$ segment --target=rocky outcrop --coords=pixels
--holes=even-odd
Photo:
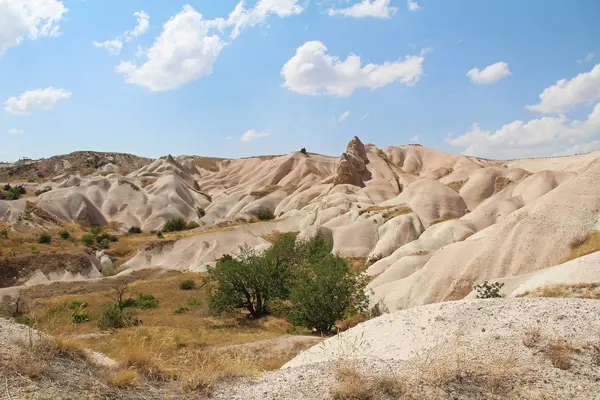
[[[369,162],[364,145],[356,135],[348,144],[347,147],[346,152],[341,155],[337,165],[335,175],[333,181],[334,185],[344,184],[348,184],[361,187],[365,187],[363,180],[368,173],[366,166]]]

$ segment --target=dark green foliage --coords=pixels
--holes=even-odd
[[[90,228],[91,235],[97,235],[101,233],[102,229],[102,227],[97,225],[95,225]]]
[[[52,236],[47,232],[43,232],[38,235],[38,243],[43,244],[47,244],[51,243],[52,239]]]
[[[307,264],[303,267],[305,271],[299,275],[292,289],[290,300],[293,305],[289,316],[292,323],[322,333],[327,333],[331,331],[337,321],[347,316],[363,313],[367,310],[368,302],[364,289],[367,282],[358,275],[352,273],[344,260],[332,255],[328,255],[315,262]]]
[[[191,290],[195,289],[196,286],[194,281],[190,279],[187,279],[180,282],[179,287],[182,290]]]
[[[141,292],[135,300],[134,306],[137,308],[142,309],[147,309],[154,308],[158,307],[159,302],[153,295],[147,294],[141,294]]]
[[[178,306],[180,307],[175,308],[173,311],[174,314],[181,314],[189,311],[189,309],[184,307]]]
[[[0,231],[0,237],[7,238],[8,238],[8,230],[4,229],[3,229],[1,230]]]
[[[200,306],[201,303],[200,302],[197,298],[193,297],[187,299],[187,305],[192,306]]]
[[[58,233],[61,238],[65,240],[69,239],[70,235],[70,233],[66,230],[62,229],[64,230],[60,230]]]
[[[122,309],[130,307],[135,307],[136,305],[136,303],[134,299],[132,298],[128,298],[123,300],[118,303],[120,308]]]
[[[97,322],[98,327],[102,330],[123,328],[125,327],[138,325],[139,321],[133,311],[129,310],[122,310],[117,303],[105,303],[103,312]]]
[[[157,238],[162,239],[164,238],[164,236],[162,232],[163,231],[158,231],[156,234]]]
[[[128,231],[129,234],[140,234],[142,233],[142,229],[141,228],[136,226],[133,226],[129,228]]]
[[[94,243],[94,238],[93,236],[89,234],[86,234],[81,237],[81,242],[87,246],[89,247],[93,245]]]
[[[33,316],[25,314],[14,317],[13,321],[19,324],[26,325],[31,327],[37,324],[37,318]]]
[[[477,292],[477,298],[480,299],[499,298],[503,296],[500,293],[501,288],[505,285],[502,283],[496,282],[491,284],[487,282],[489,281],[484,281],[483,283],[475,286],[474,288]]]
[[[17,186],[12,186],[9,184],[5,185],[4,185],[3,189],[0,193],[0,199],[9,200],[16,200],[20,198],[22,194],[26,194],[26,190],[23,185]]]
[[[255,216],[260,220],[262,221],[271,220],[275,218],[274,212],[269,209],[265,208],[264,208],[255,212]]]
[[[96,241],[97,243],[101,243],[103,241],[113,242],[117,242],[118,240],[119,239],[115,236],[107,233],[103,233],[97,236],[96,237]]]
[[[182,218],[177,218],[166,221],[162,229],[163,232],[169,232],[182,231],[187,229],[187,225],[184,219]]]
[[[87,311],[74,311],[71,315],[71,319],[72,323],[76,324],[88,322],[90,321],[90,318]]]
[[[67,302],[66,305],[67,308],[75,310],[76,309],[81,309],[87,307],[87,305],[88,305],[86,301],[77,300],[74,300]]]
[[[108,239],[103,239],[98,243],[98,247],[101,249],[108,249],[110,245],[110,243]]]
[[[306,155],[307,153],[306,147],[305,149],[304,147],[299,151],[303,154]]]
[[[200,226],[197,222],[193,221],[191,221],[187,223],[186,229],[189,230],[197,228]]]

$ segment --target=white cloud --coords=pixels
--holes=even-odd
[[[591,61],[594,57],[595,53],[593,52],[591,52],[587,54],[583,59],[577,60],[577,63],[583,63]]]
[[[93,45],[96,47],[100,48],[104,48],[108,53],[114,55],[118,55],[121,51],[123,44],[121,40],[117,38],[113,40],[109,40],[102,42],[93,41]]]
[[[589,142],[585,143],[576,144],[562,152],[556,155],[568,155],[586,153],[592,152],[600,149],[600,140],[594,140]]]
[[[525,107],[526,109],[543,113],[555,113],[562,112],[580,103],[600,100],[600,64],[598,64],[589,72],[582,73],[569,80],[563,79],[557,81],[554,85],[544,89],[539,96],[540,103],[536,105],[529,105]]]
[[[418,136],[414,136],[409,139],[409,140],[413,142],[416,142],[420,139],[419,138]]]
[[[44,37],[55,37],[59,35],[60,23],[63,19],[63,16],[68,10],[61,1],[55,0],[0,0],[0,56],[10,47],[17,46],[26,38],[33,40]]]
[[[347,8],[333,9],[332,7],[328,12],[330,16],[341,15],[341,16],[359,18],[367,17],[382,18],[390,18],[398,11],[398,7],[390,7],[390,0],[362,0],[361,2]]]
[[[130,41],[138,37],[144,33],[149,29],[149,22],[150,18],[148,14],[142,10],[137,12],[132,15],[137,17],[137,23],[132,31],[125,31],[124,36],[126,41]]]
[[[266,137],[270,135],[268,132],[259,132],[253,129],[249,129],[242,135],[241,140],[245,142],[249,142],[258,139]]]
[[[51,110],[57,102],[71,97],[71,92],[64,89],[58,89],[51,87],[46,88],[22,92],[19,97],[10,97],[5,103],[5,111],[15,114],[28,115],[37,110]]]
[[[202,15],[190,6],[186,4],[180,12],[171,18],[164,24],[163,31],[150,48],[144,54],[147,60],[139,66],[131,62],[122,62],[115,68],[117,72],[124,74],[126,82],[146,87],[153,91],[171,90],[194,80],[202,76],[210,75],[213,70],[213,66],[218,56],[225,45],[218,35],[209,33],[212,25],[210,20],[204,20]]]
[[[369,116],[369,112],[365,113],[360,119],[361,121],[364,120]]]
[[[123,35],[119,36],[112,40],[108,40],[103,42],[93,41],[93,46],[100,48],[104,48],[109,54],[116,55],[120,54],[123,46],[123,42],[130,42],[147,31],[149,27],[149,21],[150,17],[144,10],[133,13],[133,16],[137,17],[137,23],[133,30],[125,32]]]
[[[338,121],[341,122],[345,121],[346,119],[350,117],[351,113],[349,110],[348,110],[344,112],[338,117]]]
[[[24,134],[24,131],[19,129],[15,129],[13,128],[8,130],[8,134],[13,135],[19,135]]]
[[[415,1],[407,0],[407,6],[410,11],[418,11],[423,9],[424,8],[420,6],[417,1]]]
[[[494,82],[511,75],[507,62],[498,62],[488,66],[481,70],[478,68],[473,68],[468,71],[467,75],[472,82],[480,84],[488,84]]]
[[[575,149],[595,142],[587,142],[591,137],[600,132],[600,102],[594,108],[585,121],[569,120],[564,114],[557,117],[546,116],[525,122],[521,121],[514,121],[493,132],[488,130],[483,130],[476,124],[467,132],[461,136],[454,138],[451,133],[446,140],[450,145],[457,147],[466,147],[464,154],[486,157],[509,159],[534,156],[546,156],[561,153],[568,148]]]
[[[314,95],[324,94],[342,97],[350,96],[357,89],[363,87],[374,89],[390,84],[396,81],[410,86],[418,82],[423,72],[424,53],[405,57],[396,61],[379,64],[368,64],[363,67],[359,56],[351,54],[343,61],[337,57],[326,54],[327,48],[321,41],[310,41],[299,47],[293,57],[285,63],[281,71],[283,77],[285,81],[283,86],[298,93]]]
[[[227,19],[226,24],[233,27],[231,34],[231,38],[236,38],[244,28],[263,24],[272,13],[280,17],[285,17],[299,14],[303,12],[304,8],[298,4],[301,0],[258,0],[254,8],[246,9],[243,0],[236,5],[236,6]]]

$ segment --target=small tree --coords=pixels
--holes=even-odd
[[[306,155],[307,153],[307,151],[305,147],[304,147],[299,151],[303,154]]]
[[[60,230],[58,233],[61,238],[65,240],[69,239],[70,235],[70,234],[67,230],[63,229],[64,230]]]
[[[293,305],[290,315],[290,322],[296,325],[301,325],[322,333],[329,333],[335,325],[335,322],[347,316],[363,313],[367,310],[368,302],[365,292],[366,281],[352,272],[347,264],[343,259],[328,254],[317,261],[307,264],[304,272],[300,273],[292,289],[290,300]]]
[[[128,231],[129,234],[140,234],[142,233],[142,229],[141,228],[136,226],[133,226],[129,228]]]
[[[190,279],[187,279],[180,282],[179,287],[182,290],[191,290],[195,289],[196,286],[194,280]]]
[[[255,216],[260,220],[263,221],[267,220],[271,220],[275,218],[274,212],[267,208],[263,208],[255,212]]]
[[[162,229],[163,232],[169,232],[182,231],[187,229],[187,224],[183,218],[175,218],[167,221],[165,223]]]

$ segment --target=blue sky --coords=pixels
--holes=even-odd
[[[444,151],[496,158],[510,158],[583,152],[600,148],[600,36],[600,2],[593,0],[564,1],[398,0],[249,0],[239,5],[237,0],[208,1],[148,0],[109,1],[91,0],[0,0],[0,103],[0,160],[46,157],[78,150],[119,151],[154,157],[170,153],[233,157],[285,153],[304,147],[312,151],[338,156],[353,135],[382,147],[416,142]],[[112,39],[113,47],[101,44]],[[119,54],[113,44],[121,43]]]

